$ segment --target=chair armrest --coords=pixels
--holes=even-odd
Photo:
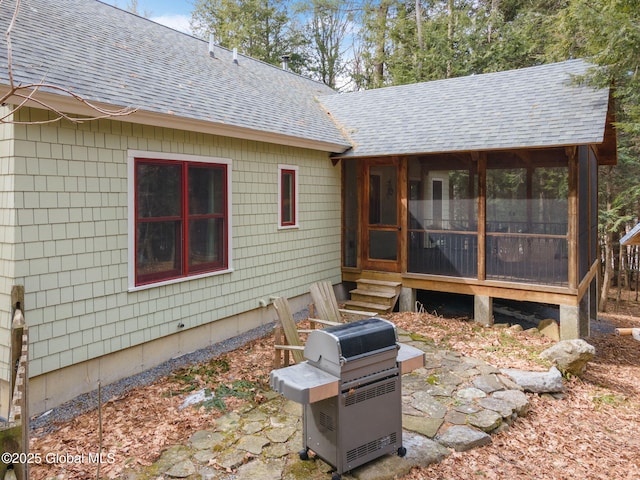
[[[377,312],[359,311],[355,310],[339,309],[340,312],[343,313],[360,315],[364,316],[368,316],[368,317],[377,315]]]
[[[335,326],[343,324],[339,322],[334,322],[326,320],[314,318],[310,318],[308,319],[310,322],[314,322],[329,326]]]
[[[294,350],[304,351],[304,346],[288,345],[274,345],[275,348],[281,350],[285,350],[296,351]]]

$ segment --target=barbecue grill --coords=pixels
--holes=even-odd
[[[309,459],[309,450],[336,469],[331,480],[339,480],[343,473],[388,453],[407,454],[402,444],[401,375],[424,365],[424,353],[418,349],[398,343],[395,326],[389,321],[377,317],[313,331],[309,334],[304,351],[305,362],[272,371],[270,381],[272,389],[289,399],[303,404],[303,448],[300,452],[300,459]]]

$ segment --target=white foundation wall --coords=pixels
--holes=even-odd
[[[304,149],[109,120],[78,124],[62,123],[16,127],[10,159],[14,162],[15,242],[12,262],[15,273],[3,288],[2,296],[10,294],[10,284],[25,285],[25,317],[30,330],[30,402],[34,413],[58,404],[62,398],[51,390],[61,376],[73,373],[74,394],[96,388],[98,382],[112,381],[127,375],[113,358],[120,351],[133,372],[194,349],[203,342],[218,341],[274,319],[260,312],[260,301],[275,296],[298,297],[308,292],[309,284],[320,279],[340,282],[340,166],[333,166],[327,153]],[[128,203],[127,154],[129,150],[226,158],[232,161],[232,272],[136,291],[128,292]],[[278,229],[278,164],[296,165],[299,169],[299,229]],[[47,119],[47,112],[24,109],[20,120],[35,121]],[[100,358],[101,368],[69,368],[80,365],[95,365]],[[138,355],[145,345],[152,346],[152,354]]]

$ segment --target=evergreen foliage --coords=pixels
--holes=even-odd
[[[601,229],[607,248],[602,251],[613,252],[619,238],[640,219],[640,72],[640,0],[351,0],[345,3],[334,0],[303,0],[295,5],[292,17],[287,12],[288,1],[280,0],[197,0],[193,17],[194,29],[199,35],[213,31],[219,44],[278,65],[281,54],[292,55],[291,69],[309,75],[334,88],[367,89],[519,68],[575,58],[585,58],[598,66],[589,77],[575,80],[598,86],[614,86],[619,152],[619,165],[601,176]],[[616,261],[612,252],[610,258],[603,258],[605,265]]]

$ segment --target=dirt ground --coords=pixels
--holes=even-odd
[[[640,479],[640,343],[629,336],[617,336],[604,329],[593,329],[589,342],[596,347],[596,355],[581,378],[566,379],[566,392],[561,399],[531,394],[529,415],[519,419],[507,430],[493,436],[493,444],[466,452],[452,454],[441,463],[424,468],[417,468],[402,478],[408,480],[437,479]],[[37,432],[32,436],[31,453],[64,452],[68,454],[103,451],[110,455],[101,465],[100,478],[122,478],[126,472],[152,463],[166,447],[186,442],[193,432],[207,428],[223,412],[237,409],[247,402],[263,401],[273,357],[273,338],[266,337],[205,364],[183,369],[149,386],[138,388],[118,398],[108,399],[99,412],[91,412],[59,425],[54,432]],[[485,360],[498,367],[546,370],[549,365],[539,361],[537,354],[552,344],[551,340],[534,333],[508,333],[502,328],[483,328],[465,318],[446,318],[428,313],[396,313],[389,317],[399,327],[433,339],[437,345]],[[33,480],[96,478],[96,465],[70,462],[65,463],[33,465],[30,473]],[[612,327],[640,327],[640,302],[624,300],[615,313],[599,315]],[[206,403],[200,408],[180,409],[185,393],[204,388],[213,391],[224,403]]]

